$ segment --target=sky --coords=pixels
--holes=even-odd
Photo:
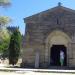
[[[7,7],[9,8],[4,8],[0,7],[0,15],[3,16],[9,16],[12,20],[12,22],[8,25],[13,26],[19,26],[19,30],[22,32],[20,33],[24,35],[25,33],[25,27],[24,20],[23,19],[27,17],[38,13],[46,10],[54,7],[58,5],[58,2],[61,2],[63,4],[61,5],[75,10],[75,0],[10,0],[11,2],[11,6]]]

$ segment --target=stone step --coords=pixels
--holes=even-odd
[[[50,66],[49,69],[53,69],[64,70],[75,70],[75,67],[71,67],[65,66]]]

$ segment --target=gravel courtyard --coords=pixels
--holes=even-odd
[[[15,68],[7,68],[5,67],[9,65],[1,64],[0,65],[0,75],[75,75],[75,74],[74,70],[73,73],[62,73],[65,71],[61,72],[60,71],[56,73],[54,72],[49,71],[49,69],[44,69],[46,70],[40,69],[25,69],[19,68],[21,69]],[[72,71],[71,69],[69,72]],[[14,70],[15,70],[15,71],[14,72]],[[17,72],[17,70],[18,70],[18,71]],[[53,71],[54,71],[54,70],[53,69]],[[57,69],[57,71],[58,71],[58,70]],[[39,71],[40,71],[40,72],[39,73]],[[45,73],[45,71],[46,71],[46,72]],[[47,73],[47,71],[48,71],[48,72]]]
[[[73,72],[73,74],[71,73],[48,73],[36,72],[23,72],[25,73],[21,72],[4,72],[0,71],[0,75],[75,75]]]

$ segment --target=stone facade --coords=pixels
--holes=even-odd
[[[65,66],[75,66],[75,10],[70,9],[59,5],[55,7],[45,11],[39,13],[29,17],[25,18],[24,21],[26,23],[25,36],[23,40],[24,41],[23,44],[23,59],[22,64],[23,62],[24,66],[34,67],[37,68],[42,67],[46,67],[50,66],[51,58],[50,60],[51,50],[52,45],[64,45],[66,47],[67,57],[66,62],[67,60],[67,65]]]

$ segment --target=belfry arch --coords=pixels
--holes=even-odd
[[[71,42],[71,40],[69,36],[65,33],[62,31],[56,30],[52,32],[48,35],[48,36],[45,41],[46,44],[45,49],[45,62],[48,64],[50,64],[51,60],[50,58],[51,54],[51,50],[52,46],[57,45],[55,46],[59,45],[63,45],[66,49],[66,51],[67,59],[66,57],[67,61],[68,62],[69,54],[68,54],[70,50]],[[67,63],[67,64],[68,64],[69,63]]]

